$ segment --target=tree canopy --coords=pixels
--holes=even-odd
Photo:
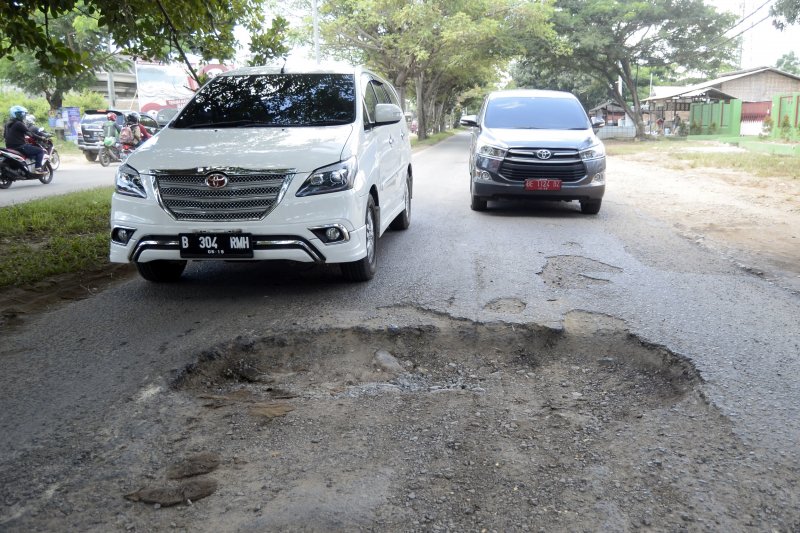
[[[554,73],[583,73],[603,84],[611,98],[636,120],[638,136],[644,136],[644,126],[641,117],[641,103],[637,88],[637,71],[642,67],[670,67],[712,74],[732,60],[734,43],[725,41],[723,35],[733,21],[734,15],[720,13],[700,0],[655,0],[636,2],[621,0],[554,0],[555,12],[552,20],[560,45],[554,49],[545,48],[547,44],[536,38],[529,40],[527,58],[531,69],[545,68]],[[617,82],[621,78],[628,94],[620,92]]]
[[[41,69],[57,76],[74,76],[96,67],[91,51],[71,46],[70,39],[58,30],[63,17],[73,17],[75,10],[83,17],[93,19],[106,34],[107,40],[126,53],[135,57],[165,61],[178,59],[188,63],[185,52],[190,52],[207,62],[214,60],[225,61],[233,58],[238,47],[233,28],[239,24],[248,30],[257,56],[266,58],[286,51],[275,44],[281,43],[280,34],[285,28],[285,21],[276,19],[270,27],[266,22],[264,0],[156,0],[149,2],[122,0],[8,0],[0,3],[0,57],[13,57],[18,53],[31,54]]]
[[[770,7],[770,12],[775,18],[773,22],[776,27],[783,29],[788,25],[800,23],[800,0],[778,0]]]
[[[415,90],[420,137],[426,137],[428,119],[439,120],[443,108],[453,106],[459,93],[475,85],[484,84],[499,77],[497,67],[522,50],[519,45],[521,35],[525,32],[543,36],[550,30],[547,21],[549,11],[544,3],[517,0],[340,0],[323,4],[320,28],[328,51],[334,55],[368,64],[382,73],[404,94],[407,86],[412,85]]]

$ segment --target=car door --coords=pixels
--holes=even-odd
[[[382,144],[380,166],[384,189],[384,197],[382,211],[390,215],[387,224],[391,219],[391,215],[395,214],[403,203],[403,182],[400,175],[400,171],[403,161],[404,148],[402,144],[405,140],[405,135],[400,126],[404,126],[404,120],[397,123],[379,125],[376,129],[380,130],[379,137]],[[376,95],[377,103],[384,104],[397,104],[396,98],[392,99],[393,90],[380,80],[373,77],[370,84]]]
[[[363,170],[369,175],[371,181],[377,185],[381,212],[389,213],[387,202],[391,202],[391,175],[386,170],[384,161],[388,158],[391,146],[389,142],[389,129],[382,127],[378,127],[375,122],[376,107],[378,103],[378,98],[375,91],[372,77],[365,73],[361,79],[363,95],[364,115],[364,143],[360,160],[361,164],[370,167]],[[382,231],[388,223],[382,215],[380,225]]]

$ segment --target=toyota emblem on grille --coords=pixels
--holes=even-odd
[[[544,149],[536,151],[536,155],[539,159],[546,160],[552,157],[552,152],[548,150]]]
[[[215,189],[221,188],[225,187],[228,183],[228,178],[225,174],[219,173],[214,173],[208,175],[205,180],[206,185],[210,188]]]

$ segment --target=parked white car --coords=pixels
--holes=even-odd
[[[171,123],[129,157],[116,173],[116,190],[112,199],[110,261],[119,263],[134,262],[143,278],[160,283],[180,279],[188,260],[282,260],[340,264],[343,275],[351,281],[371,280],[377,269],[377,240],[389,228],[409,228],[413,185],[409,134],[395,89],[389,83],[363,68],[338,66],[295,68],[288,66],[241,69],[220,74],[200,90]]]

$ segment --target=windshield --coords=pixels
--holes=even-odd
[[[184,108],[171,127],[178,128],[210,128],[276,126],[318,126],[347,124],[355,121],[355,85],[353,75],[339,74],[267,74],[239,76],[219,76],[206,85]]]
[[[586,113],[578,101],[568,98],[538,97],[515,97],[496,98],[489,101],[484,120],[484,126],[491,128],[528,129],[553,129],[558,130],[581,129],[587,129],[591,127]]]

